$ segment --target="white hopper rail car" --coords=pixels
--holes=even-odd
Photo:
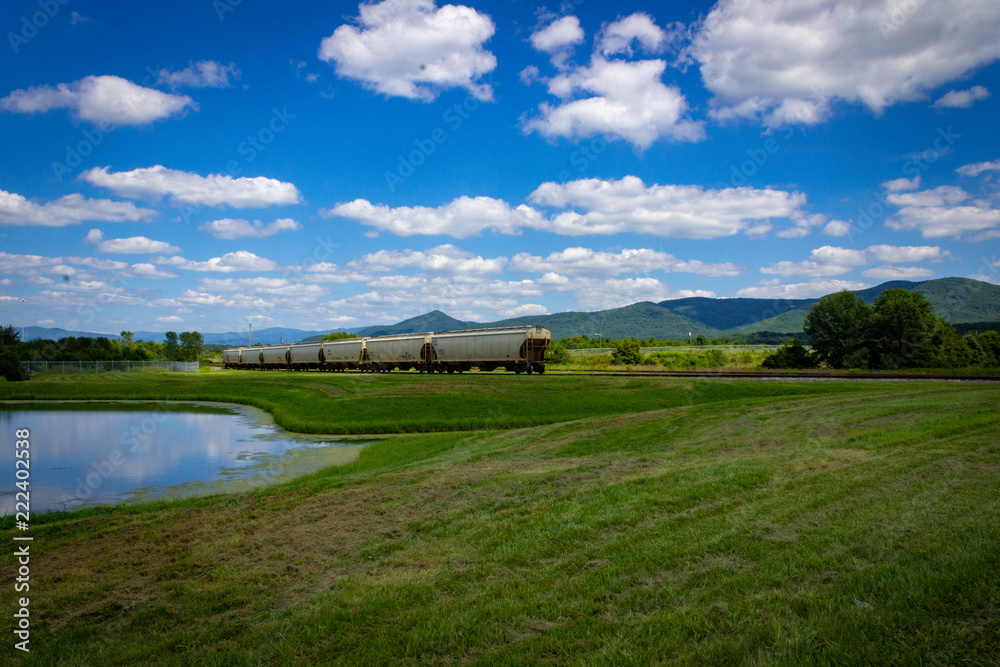
[[[331,371],[358,370],[365,372],[387,372],[395,370],[416,370],[420,372],[459,373],[476,368],[484,372],[502,369],[516,373],[543,373],[552,343],[551,332],[544,327],[528,327],[408,334],[271,346],[226,349],[223,354],[224,367],[243,370],[308,370],[313,369]]]

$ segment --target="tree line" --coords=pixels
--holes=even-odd
[[[805,317],[804,330],[811,340],[811,350],[807,350],[797,341],[790,341],[762,364],[770,368],[813,368],[823,365],[836,369],[893,370],[911,368],[995,368],[1000,366],[1000,334],[994,331],[959,335],[953,326],[935,314],[929,301],[920,293],[902,289],[890,289],[881,293],[871,306],[851,291],[843,291],[820,299]]]
[[[20,330],[12,325],[0,327],[0,375],[9,380],[26,379],[22,362],[29,361],[69,362],[86,361],[149,361],[153,360],[196,361],[201,354],[204,340],[200,332],[167,332],[162,342],[135,340],[133,331],[122,331],[118,339],[99,337],[65,337],[57,341],[42,339],[33,339],[24,343],[20,338]]]

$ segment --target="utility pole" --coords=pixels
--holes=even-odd
[[[25,335],[25,305],[26,299],[22,297],[20,301],[22,305],[22,342],[26,342]]]
[[[248,347],[252,347],[252,322],[253,321],[249,322],[249,334]]]
[[[692,332],[689,331],[689,347],[692,343]]]

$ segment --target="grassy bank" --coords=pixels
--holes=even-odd
[[[412,372],[387,375],[227,371],[198,374],[162,373],[149,374],[51,375],[35,377],[28,383],[0,383],[0,400],[186,400],[235,402],[268,410],[280,425],[295,432],[353,434],[420,432],[523,427],[589,417],[629,413],[752,396],[765,397],[795,396],[805,394],[855,392],[864,389],[856,384],[840,383],[821,387],[805,383],[725,382],[694,380],[536,376],[530,377],[507,374],[468,374],[430,377]]]
[[[779,383],[785,394],[753,395],[749,385],[720,382],[694,387],[685,405],[643,409],[585,418],[514,430],[403,435],[367,447],[356,461],[253,494],[32,517],[32,652],[22,664],[180,664],[567,663],[849,663],[907,662],[988,664],[1000,659],[1000,388],[981,385],[862,383],[843,390],[838,383]],[[621,393],[640,406],[646,394],[668,395],[670,384],[600,384],[588,377],[583,384],[559,384],[567,412],[593,388],[609,397]],[[444,405],[487,390],[473,381],[436,394]],[[3,609],[12,609],[14,569],[6,561],[0,583]],[[542,397],[534,379],[519,378],[518,396]],[[366,384],[358,400],[383,395]],[[11,544],[9,518],[0,539]]]
[[[764,359],[775,351],[771,349],[749,349],[741,350],[713,349],[694,351],[679,349],[649,353],[643,356],[641,362],[633,366],[657,370],[702,370],[723,368],[738,370],[759,369]],[[569,356],[567,362],[553,366],[553,369],[602,370],[612,370],[621,366],[612,365],[612,353],[598,354],[575,354]]]

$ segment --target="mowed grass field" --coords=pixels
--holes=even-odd
[[[348,432],[477,428],[379,438],[353,462],[254,493],[32,516],[32,654],[15,656],[23,664],[436,664],[863,663],[996,664],[1000,650],[1000,386],[978,384],[867,382],[747,382],[628,378],[348,376],[217,373],[139,381],[129,377],[56,379],[0,386],[1,397],[235,400],[274,409],[286,426],[326,428],[337,422]],[[6,559],[0,574],[2,609],[13,610],[15,567]],[[0,539],[11,545],[12,520],[0,521]],[[434,416],[407,412],[435,406]]]
[[[852,392],[864,389],[853,383],[828,384],[750,381],[726,383],[704,380],[651,382],[644,379],[546,375],[520,376],[502,372],[426,376],[415,372],[384,374],[298,372],[219,371],[208,373],[112,373],[75,375],[47,374],[23,383],[0,383],[0,400],[166,400],[230,402],[251,405],[268,411],[283,428],[302,433],[360,434],[426,432],[523,427],[596,416],[629,413],[751,396],[770,397]]]

